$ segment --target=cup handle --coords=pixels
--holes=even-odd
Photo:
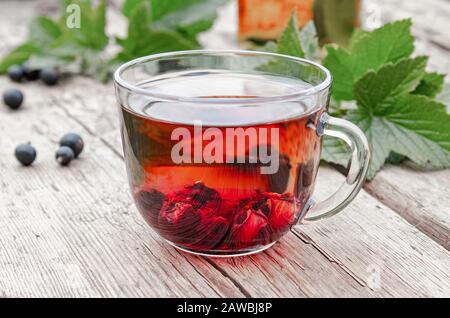
[[[305,224],[321,220],[333,216],[343,210],[354,199],[361,189],[366,178],[369,167],[370,159],[370,150],[367,138],[358,126],[346,120],[332,117],[325,112],[321,117],[318,124],[315,128],[319,137],[328,136],[340,139],[345,142],[350,149],[351,153],[351,158],[349,170],[346,180],[342,186],[329,198],[321,202],[315,202],[313,198],[306,204],[301,213],[298,220],[298,224]],[[333,129],[329,130],[330,125]]]

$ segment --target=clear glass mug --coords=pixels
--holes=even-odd
[[[120,105],[121,130],[126,166],[133,197],[140,212],[151,227],[171,244],[182,250],[202,255],[223,256],[245,255],[258,252],[270,247],[294,226],[332,216],[346,207],[360,190],[367,173],[370,155],[367,139],[359,128],[348,121],[331,117],[326,113],[329,101],[332,79],[329,71],[320,65],[306,60],[277,54],[248,51],[206,51],[200,50],[159,54],[133,60],[121,66],[115,73],[116,94]],[[347,180],[337,192],[325,201],[316,203],[312,197],[320,160],[323,136],[335,137],[346,143],[352,156]]]

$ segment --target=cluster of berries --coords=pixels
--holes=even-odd
[[[12,65],[8,70],[8,77],[14,82],[35,81],[40,79],[44,83],[49,86],[54,86],[60,81],[60,75],[55,69],[39,69],[31,67],[26,63],[22,65]],[[59,142],[60,147],[56,152],[55,156],[58,163],[63,166],[69,165],[71,161],[79,156],[84,147],[84,142],[80,135],[73,133],[68,133],[63,136]],[[25,166],[29,166],[36,160],[37,154],[36,148],[29,143],[18,145],[15,150],[15,156],[20,163]],[[13,88],[6,90],[3,94],[3,100],[5,105],[14,110],[20,109],[24,101],[24,95],[21,90]]]
[[[60,147],[56,152],[55,156],[57,161],[60,165],[65,166],[69,165],[72,160],[78,157],[83,150],[84,146],[84,142],[82,138],[77,134],[73,133],[69,133],[64,135],[61,139],[59,143]],[[18,145],[15,150],[15,156],[20,163],[25,166],[29,166],[35,161],[37,156],[37,152],[35,148],[29,143]]]
[[[30,81],[35,81],[39,79],[44,83],[49,86],[53,86],[57,84],[60,78],[60,74],[56,70],[52,69],[39,69],[31,67],[26,63],[22,65],[13,65],[9,67],[7,72],[10,79],[15,82]]]
[[[207,187],[204,183],[198,182],[192,185],[186,186],[182,190],[171,193],[165,194],[155,189],[143,189],[134,194],[137,204],[144,217],[163,237],[176,244],[182,245],[191,249],[202,250],[218,249],[223,250],[232,250],[254,248],[260,246],[264,246],[277,240],[288,231],[295,222],[295,217],[298,207],[293,195],[288,193],[280,194],[256,191],[245,198],[235,201],[224,199],[217,190]]]
[[[30,67],[26,62],[24,65],[13,65],[8,68],[8,75],[10,79],[14,82],[35,81],[39,79],[44,83],[49,86],[53,86],[57,84],[60,79],[60,74],[56,70],[52,69],[42,69],[42,70]],[[19,109],[22,105],[24,100],[24,96],[22,92],[18,89],[7,89],[3,94],[3,100],[6,105],[12,109],[15,110]]]

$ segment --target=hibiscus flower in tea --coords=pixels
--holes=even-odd
[[[122,136],[133,195],[144,218],[156,231],[171,243],[186,250],[197,252],[212,251],[217,254],[240,251],[251,251],[274,243],[295,224],[301,211],[311,196],[320,155],[321,141],[313,128],[317,125],[321,112],[313,111],[307,100],[281,104],[273,103],[261,107],[256,115],[251,105],[222,105],[221,100],[253,98],[262,94],[282,94],[307,84],[298,80],[269,76],[208,72],[202,71],[201,76],[195,72],[183,73],[161,81],[147,82],[142,86],[160,93],[176,92],[180,96],[194,96],[212,100],[217,99],[217,105],[194,105],[188,110],[182,108],[183,103],[150,100],[141,96],[130,96],[127,105],[120,108],[123,119]]]

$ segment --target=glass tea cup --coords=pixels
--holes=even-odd
[[[320,65],[306,60],[277,54],[248,51],[222,51],[200,50],[159,54],[133,60],[121,66],[115,73],[115,87],[120,109],[122,139],[127,170],[132,194],[139,211],[150,226],[172,245],[187,252],[213,256],[236,256],[259,252],[270,247],[294,226],[332,216],[345,208],[354,198],[361,188],[367,173],[370,155],[367,139],[359,128],[347,121],[327,115],[332,79],[328,70]],[[323,135],[343,140],[348,146],[351,157],[349,172],[345,182],[337,192],[325,201],[315,202],[312,196],[319,167]]]

